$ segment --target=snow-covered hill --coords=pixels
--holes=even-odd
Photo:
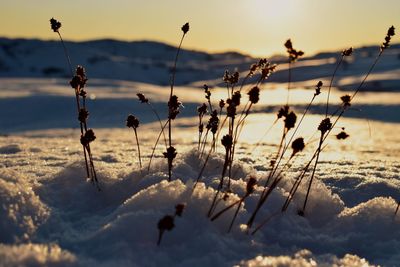
[[[70,53],[72,65],[84,65],[92,78],[116,79],[143,82],[160,85],[169,85],[170,69],[172,68],[177,48],[162,43],[146,41],[128,42],[105,39],[101,40],[82,42],[65,42]],[[61,43],[57,41],[49,41],[0,38],[0,76],[5,77],[70,77],[70,72],[67,65]],[[247,68],[251,61],[251,57],[235,53],[210,54],[196,51],[183,50],[179,58],[177,84],[185,84],[196,81],[216,78],[222,76],[225,69],[233,66],[241,68]]]
[[[149,41],[140,41],[130,42],[105,39],[101,40],[81,42],[65,42],[70,53],[72,64],[85,66],[91,78],[114,79],[141,82],[159,85],[168,85],[176,51],[175,47],[161,43]],[[61,43],[57,41],[0,38],[0,77],[70,77],[71,75],[67,65]],[[213,85],[220,84],[223,73],[226,69],[231,70],[247,71],[250,65],[258,60],[249,56],[234,52],[215,54],[183,49],[178,61],[176,83],[180,85],[206,81]],[[391,91],[400,89],[400,45],[393,45],[383,56],[376,68],[373,75],[365,86],[365,90]],[[340,51],[322,53],[299,60],[293,67],[292,77],[294,81],[308,81],[320,79],[328,79],[331,75]],[[377,46],[357,48],[351,58],[346,60],[337,76],[338,85],[344,89],[352,89],[365,73],[378,52]],[[268,59],[276,63],[281,63],[276,72],[271,78],[271,82],[286,83],[288,74],[284,56],[276,56]],[[270,56],[266,50],[266,57]],[[282,53],[285,51],[282,45]]]

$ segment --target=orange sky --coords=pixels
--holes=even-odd
[[[13,0],[0,0],[1,5],[0,16],[0,36],[51,39],[57,38],[49,27],[49,19],[53,16],[63,23],[62,33],[67,40],[82,40],[104,38],[113,38],[125,40],[155,40],[175,44],[179,41],[181,25],[189,20],[191,29],[185,41],[184,47],[214,52],[234,50],[258,56],[265,56],[284,52],[283,43],[288,38],[292,38],[295,48],[302,49],[308,54],[323,50],[339,49],[350,46],[357,46],[367,44],[379,44],[383,39],[389,26],[400,27],[400,0],[394,0],[225,0],[148,0],[144,1],[130,0],[86,0],[82,1],[38,0],[33,1]],[[392,42],[400,42],[397,34]]]

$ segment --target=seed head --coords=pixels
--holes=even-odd
[[[390,46],[391,37],[395,35],[395,30],[394,26],[391,26],[388,30],[387,35],[385,37],[385,42],[383,42],[380,48],[381,50],[381,52]]]
[[[175,207],[175,215],[181,217],[184,209],[185,207],[185,205],[183,204],[177,204]]]
[[[346,108],[351,106],[351,96],[349,95],[344,95],[339,98],[342,100],[343,103],[343,106]]]
[[[287,105],[283,105],[285,106],[281,107],[277,114],[278,119],[283,118],[281,117],[286,117],[289,112],[289,106]]]
[[[159,230],[161,231],[165,231],[166,230],[171,231],[174,227],[174,217],[169,215],[166,215],[159,221],[157,225]]]
[[[188,22],[184,24],[181,28],[181,29],[185,35],[189,30],[189,23]]]
[[[86,98],[87,94],[87,93],[82,87],[79,92],[79,96],[80,96],[84,98]]]
[[[304,149],[305,145],[304,143],[304,139],[300,137],[301,138],[298,138],[293,141],[291,146],[293,150],[292,155],[292,157],[299,152],[300,152]]]
[[[53,18],[50,19],[51,28],[54,32],[58,32],[60,27],[61,27],[61,22],[60,22]]]
[[[172,95],[168,103],[169,111],[169,119],[174,120],[176,117],[180,112],[180,110],[179,109],[182,103],[179,100],[178,102],[178,97],[176,95]]]
[[[81,135],[81,137],[80,141],[82,145],[86,146],[90,143],[96,139],[96,137],[94,131],[92,129],[88,129],[85,133],[86,134]]]
[[[176,150],[173,146],[169,146],[171,147],[168,147],[166,152],[163,153],[164,157],[165,158],[166,158],[171,161],[175,158],[177,154]]]
[[[145,96],[145,95],[141,93],[137,93],[138,98],[141,103],[148,103],[149,101]]]
[[[89,112],[84,108],[82,108],[79,110],[78,119],[81,123],[85,123],[89,115]]]
[[[210,89],[208,85],[204,84],[203,86],[205,94],[206,94],[205,97],[208,101],[209,99],[210,101],[211,93]]]
[[[207,110],[207,106],[204,102],[202,105],[197,108],[197,111],[200,117],[204,116],[205,113],[206,115]]]
[[[211,114],[211,115],[206,127],[208,129],[214,134],[218,131],[219,121],[218,114],[217,110],[214,110]]]
[[[349,136],[345,131],[341,131],[340,133],[336,135],[336,138],[339,140],[343,140],[348,138]]]
[[[319,81],[316,86],[314,96],[316,96],[320,94],[321,92],[321,87],[323,86],[323,82],[321,81]]]
[[[294,128],[297,118],[296,114],[292,111],[286,116],[286,117],[284,121],[285,125],[285,127],[287,130],[291,130],[289,129]]]
[[[289,39],[285,42],[284,46],[286,47],[290,62],[294,62],[300,57],[304,55],[304,52],[300,50],[297,50],[293,48],[292,43],[290,39]]]
[[[252,88],[248,93],[249,97],[249,101],[253,104],[254,104],[258,103],[259,99],[259,97],[260,89],[256,86]]]
[[[228,84],[233,85],[237,83],[239,79],[239,72],[237,72],[237,71],[232,74],[228,73],[230,72],[226,70],[224,73],[223,80],[224,82]]]
[[[222,145],[224,146],[226,150],[229,150],[232,146],[232,136],[227,134],[228,135],[223,136],[221,140]]]
[[[139,119],[133,115],[129,114],[126,120],[126,125],[127,127],[135,129],[139,127]]]
[[[71,87],[75,89],[80,89],[85,87],[87,80],[88,80],[86,76],[85,69],[81,66],[78,65],[75,72],[75,75],[70,82]]]
[[[321,131],[322,134],[324,134],[332,128],[332,124],[329,118],[326,118],[322,120],[318,127],[318,130]]]
[[[247,183],[246,188],[246,193],[249,195],[254,192],[255,186],[257,184],[257,180],[253,177],[250,177],[250,178]]]
[[[344,49],[342,52],[342,56],[351,56],[353,52],[353,48],[351,47],[347,49]]]
[[[222,109],[225,105],[225,102],[222,98],[219,103],[219,107]]]

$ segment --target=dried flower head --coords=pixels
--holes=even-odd
[[[353,47],[349,47],[351,48],[345,49],[342,51],[342,56],[351,56],[353,52]]]
[[[232,74],[228,73],[230,72],[226,70],[224,73],[223,80],[224,82],[228,84],[233,85],[237,83],[239,79],[239,72],[237,72],[237,71]]]
[[[92,129],[88,129],[82,136],[81,134],[81,138],[80,140],[82,145],[86,146],[90,143],[96,139],[96,137],[94,131]]]
[[[176,150],[173,146],[169,146],[171,147],[168,147],[166,152],[163,153],[164,157],[165,158],[166,158],[171,161],[175,158],[177,154]]]
[[[219,121],[218,114],[217,110],[214,110],[211,114],[211,115],[207,124],[206,128],[212,132],[214,135],[218,131]]]
[[[166,230],[171,231],[174,227],[174,217],[169,215],[166,215],[159,221],[157,226],[160,231],[164,231]]]
[[[289,106],[287,105],[285,105],[281,107],[277,114],[277,118],[279,119],[283,117],[286,117],[289,112]]]
[[[127,127],[135,129],[139,127],[139,119],[133,115],[129,114],[126,120],[126,125]]]
[[[82,98],[86,98],[87,94],[87,93],[82,87],[79,91],[79,96],[84,97]]]
[[[233,118],[236,116],[237,105],[238,106],[240,105],[240,101],[241,95],[240,91],[235,91],[232,97],[233,98],[227,99],[226,103],[228,104],[227,109],[227,116]]]
[[[323,86],[323,82],[321,81],[319,81],[316,86],[314,95],[316,96],[320,94],[321,92],[321,87]]]
[[[188,22],[184,24],[181,28],[181,29],[185,35],[189,30],[189,23]]]
[[[204,102],[202,105],[197,108],[197,111],[200,117],[204,116],[205,113],[206,115],[207,110],[207,106]]]
[[[60,22],[53,18],[50,19],[51,28],[54,32],[58,32],[61,26],[61,22]]]
[[[85,69],[81,66],[78,65],[75,72],[75,75],[70,82],[71,87],[75,89],[79,89],[84,88],[88,79],[87,80]]]
[[[305,147],[304,139],[300,137],[301,138],[298,138],[293,141],[291,146],[293,150],[292,155],[293,156],[299,152],[301,152]]]
[[[145,95],[141,93],[137,93],[137,95],[139,99],[140,102],[143,103],[148,103],[149,101],[145,96]]]
[[[389,47],[390,45],[391,37],[395,35],[395,30],[394,26],[391,26],[388,30],[387,35],[385,37],[385,42],[383,42],[380,48],[381,50],[382,51]]]
[[[254,87],[247,93],[249,96],[249,101],[253,104],[254,104],[258,103],[259,99],[260,91],[259,87],[256,86]]]
[[[83,108],[82,108],[79,110],[78,119],[81,123],[85,123],[89,115],[89,113],[87,109]]]
[[[222,98],[219,103],[219,107],[222,109],[225,105],[225,102]]]
[[[286,130],[291,130],[289,129],[294,128],[297,118],[296,114],[292,111],[290,112],[289,112],[285,118],[285,120],[284,121]]]
[[[206,94],[205,97],[208,101],[209,99],[210,101],[211,93],[210,89],[208,85],[204,84],[203,87],[205,94]]]
[[[287,51],[288,55],[289,53],[289,58],[290,62],[294,62],[300,57],[304,55],[304,53],[303,51],[294,49],[292,43],[290,39],[289,39],[285,42],[284,46],[286,47]]]
[[[275,64],[271,64],[270,62],[266,61],[261,67],[261,79],[265,80],[265,79],[269,78],[270,75],[274,72],[275,72],[277,65]]]
[[[228,135],[224,135],[221,140],[222,145],[224,146],[226,150],[230,150],[232,146],[232,136],[227,134]]]
[[[252,177],[251,176],[247,183],[246,188],[246,193],[249,195],[254,192],[255,187],[257,183],[257,182],[256,178]]]
[[[239,106],[240,104],[241,95],[240,91],[236,91],[236,93],[235,91],[231,99],[232,100],[232,104],[237,105],[235,106]]]
[[[175,207],[175,215],[181,217],[184,209],[185,208],[185,204],[177,204]]]
[[[174,120],[176,117],[180,112],[180,110],[179,109],[182,103],[179,100],[178,102],[178,97],[176,95],[172,95],[168,103],[169,111],[169,119]]]
[[[345,131],[341,131],[340,133],[336,135],[336,138],[339,140],[343,140],[348,138],[349,136]]]
[[[345,107],[346,108],[351,106],[351,98],[353,98],[349,95],[344,95],[339,98],[342,100],[344,108]]]
[[[329,131],[332,127],[332,122],[331,124],[330,118],[326,118],[322,120],[318,127],[318,130],[321,131],[322,134],[324,134]]]

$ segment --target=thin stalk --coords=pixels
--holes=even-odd
[[[169,120],[167,120],[165,124],[162,127],[160,132],[158,136],[155,144],[153,148],[152,153],[150,157],[150,158],[147,170],[148,170],[149,173],[150,169],[150,168],[152,160],[154,156],[155,150],[157,146],[162,133],[164,133],[164,130],[167,125]]]
[[[375,59],[374,63],[372,65],[368,71],[366,75],[362,81],[353,94],[351,98],[352,101],[353,99],[357,94],[360,90],[363,85],[371,73],[378,61],[382,54],[384,50],[381,50],[380,52]]]
[[[150,102],[147,102],[147,103],[150,107],[150,108],[157,118],[159,122],[160,126],[160,128],[162,131],[163,136],[165,145],[166,150],[168,146],[167,147],[167,142],[164,130],[165,128],[162,123],[161,119],[158,113],[154,107]]]
[[[59,37],[63,47],[64,52],[66,57],[70,72],[72,77],[74,76],[73,71],[72,65],[68,51],[62,37],[60,32],[58,30],[57,33]]]
[[[229,160],[229,149],[226,149],[225,161],[224,164],[222,173],[220,182],[213,200],[207,215],[207,217],[211,217],[216,205],[216,201],[219,194],[222,189],[225,175],[228,166]]]
[[[288,67],[288,84],[287,97],[287,101],[286,105],[290,104],[289,103],[290,88],[291,82],[291,61],[289,58]]]
[[[341,56],[339,61],[336,65],[334,72],[331,78],[328,90],[327,102],[326,107],[326,113],[325,118],[327,118],[328,114],[329,105],[330,93],[333,82],[334,79],[337,71],[343,60],[344,56],[344,54],[341,55],[343,56]]]
[[[142,169],[142,164],[141,155],[139,142],[137,133],[137,129],[135,128],[133,128],[133,129],[135,136],[136,141],[138,150],[139,162],[140,169]]]
[[[171,101],[173,94],[174,85],[175,81],[176,70],[177,62],[182,43],[185,36],[185,33],[183,33],[182,37],[179,44],[175,58],[172,74],[170,86],[170,101]],[[169,107],[169,111],[168,130],[168,137],[169,143],[168,141],[169,147],[172,147],[172,120],[170,119],[171,115],[171,110]],[[168,180],[171,181],[172,173],[172,164],[168,164]]]
[[[302,210],[303,215],[305,212],[306,207],[310,191],[315,174],[317,166],[319,161],[319,157],[320,155],[321,149],[323,142],[324,138],[323,140],[324,135],[322,132],[321,135],[319,145],[317,151],[316,159],[315,162],[310,179],[309,185],[308,186],[306,195]]]
[[[396,216],[400,207],[400,202],[399,200],[397,207],[396,208],[396,212],[395,210],[394,216]]]

